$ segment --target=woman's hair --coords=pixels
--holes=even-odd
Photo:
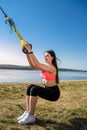
[[[56,73],[57,71],[56,76],[56,83],[59,83],[59,78],[58,71],[57,58],[55,52],[52,50],[47,50],[46,52],[45,50],[45,54],[47,51],[53,58],[52,63],[56,68]]]

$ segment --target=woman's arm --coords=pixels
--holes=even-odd
[[[32,68],[34,65],[34,64],[32,60],[33,59],[31,59],[29,54],[26,54],[26,55],[28,62]]]
[[[35,53],[31,53],[29,52],[33,52],[32,51],[28,44],[25,44],[25,48],[26,48],[30,54],[25,54],[27,55],[27,59],[31,67],[35,69],[46,71],[48,71],[52,73],[55,71],[55,67],[51,65],[50,67],[50,65],[46,65],[39,62],[39,61],[34,54]]]
[[[35,66],[35,65],[30,55],[31,54],[26,54],[27,59],[29,64],[32,68],[37,69]],[[25,49],[26,48],[28,52],[32,52],[32,48],[30,44],[26,43],[25,45]]]
[[[48,71],[52,73],[56,72],[56,71],[55,67],[51,65],[47,65],[40,63],[34,54],[35,53],[30,53],[32,54],[27,54],[28,61],[31,61],[31,67],[33,67],[35,69],[46,71]]]

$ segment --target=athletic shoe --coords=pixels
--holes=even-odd
[[[35,116],[28,113],[27,113],[24,118],[21,119],[17,122],[22,125],[26,125],[30,123],[34,123],[36,121]]]
[[[27,110],[25,110],[23,114],[19,117],[17,119],[18,121],[24,118],[29,111]]]

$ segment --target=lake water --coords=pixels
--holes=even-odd
[[[4,69],[0,69],[0,82],[38,82],[42,81],[41,77],[40,76],[40,71],[36,71],[32,70],[34,71],[30,70],[16,70]],[[87,80],[87,72],[81,72],[67,71],[59,71],[59,75],[60,81],[65,80]]]

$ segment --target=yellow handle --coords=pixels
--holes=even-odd
[[[20,40],[21,45],[22,49],[23,49],[26,42],[23,38],[22,40]]]

